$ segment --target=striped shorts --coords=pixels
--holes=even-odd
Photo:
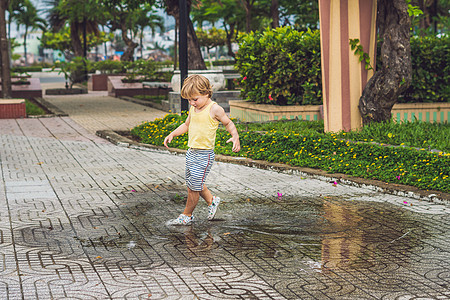
[[[186,156],[186,166],[185,170],[186,184],[189,189],[193,191],[202,191],[204,183],[214,161],[215,153],[214,155],[214,150],[206,150],[192,149],[188,149]]]

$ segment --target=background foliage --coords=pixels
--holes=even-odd
[[[398,102],[402,103],[409,102],[450,102],[450,39],[448,35],[444,35],[440,37],[430,36],[415,36],[411,38],[412,76],[412,83],[405,93],[400,97]]]
[[[168,66],[168,63],[161,62],[157,62],[152,60],[141,60],[141,59],[133,62],[121,61],[115,61],[109,60],[101,61],[94,63],[92,69],[94,73],[97,70],[102,73],[111,74],[128,74],[128,79],[138,79],[141,81],[170,81],[173,72],[167,72],[161,71],[163,68]]]
[[[244,99],[250,99],[258,103],[268,103],[281,105],[308,104],[320,104],[322,100],[322,92],[320,58],[320,36],[319,31],[298,31],[290,27],[281,27],[274,29],[268,29],[262,32],[253,32],[239,36],[240,47],[236,57],[236,67],[244,78],[242,94]]]
[[[319,31],[297,31],[289,27],[281,27],[276,29],[267,29],[263,32],[253,32],[239,35],[240,48],[236,57],[236,68],[244,79],[242,83],[242,98],[260,103],[283,105],[300,105],[323,104],[320,53],[320,36]],[[398,102],[402,103],[425,102],[450,102],[450,39],[446,34],[439,37],[430,35],[428,36],[415,36],[411,37],[412,67],[413,71],[412,84],[400,98]],[[377,65],[381,62],[380,48],[378,48]]]

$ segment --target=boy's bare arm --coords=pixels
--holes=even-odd
[[[233,149],[232,147],[233,152],[239,152],[240,150],[240,146],[239,135],[237,131],[236,127],[233,122],[229,119],[224,110],[221,106],[217,105],[213,105],[211,109],[213,116],[223,124],[226,130],[230,133],[232,137],[226,141],[227,143],[232,142],[233,144]]]
[[[173,131],[167,136],[166,137],[164,141],[164,146],[168,148],[168,144],[172,141],[174,137],[181,135],[187,132],[188,132],[190,119],[190,116],[188,116],[185,122],[186,123],[181,124],[178,128]]]

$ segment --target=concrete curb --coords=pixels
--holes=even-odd
[[[436,203],[447,204],[450,202],[450,194],[438,191],[427,191],[411,186],[399,184],[387,183],[380,181],[361,178],[338,173],[331,174],[321,170],[302,167],[296,167],[278,163],[273,163],[265,161],[239,157],[227,156],[217,154],[214,159],[217,161],[242,165],[263,169],[272,170],[284,173],[310,177],[331,183],[336,181],[340,184],[345,184],[383,193],[412,198]],[[96,135],[106,139],[116,145],[144,151],[152,151],[165,152],[177,154],[185,154],[186,150],[171,148],[168,149],[162,146],[158,146],[140,143],[132,140],[116,132],[109,130],[96,131]]]
[[[35,101],[39,103],[39,104],[43,106],[53,114],[49,116],[54,116],[65,117],[69,116],[69,115],[61,110],[57,107],[51,103],[47,101],[43,98],[37,97],[39,98],[35,98]],[[43,116],[38,116],[41,117]]]

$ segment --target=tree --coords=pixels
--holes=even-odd
[[[419,33],[423,35],[426,31],[435,33],[439,30],[445,28],[439,28],[442,24],[442,20],[448,19],[449,15],[449,0],[412,0],[411,4],[418,7],[423,13],[420,17],[413,21],[417,21],[417,25],[416,23],[412,24],[418,27],[413,29],[418,29]]]
[[[11,25],[16,16],[22,12],[23,2],[23,0],[11,0],[9,1],[8,10],[9,15],[8,18],[8,29],[7,31],[8,35],[8,39],[11,39]]]
[[[109,20],[108,24],[111,31],[120,30],[122,39],[127,47],[120,59],[124,61],[133,61],[134,52],[138,45],[139,44],[133,41],[133,36],[131,33],[131,37],[128,36],[129,32],[136,32],[137,25],[135,21],[135,16],[140,14],[140,10],[145,10],[148,12],[155,3],[154,0],[141,1],[137,0],[105,0],[103,2],[109,14]]]
[[[359,102],[359,108],[363,120],[363,124],[368,124],[372,122],[378,122],[389,121],[391,118],[391,110],[401,93],[407,89],[411,82],[412,76],[410,38],[410,18],[408,14],[408,7],[405,0],[378,0],[377,25],[379,37],[382,39],[381,54],[382,63],[380,68],[366,84]]]
[[[144,4],[143,7],[145,9],[138,10],[136,14],[133,15],[134,30],[136,36],[136,31],[139,31],[138,35],[139,35],[140,44],[141,58],[143,58],[143,32],[146,27],[150,27],[153,36],[158,27],[162,32],[164,29],[164,22],[162,17],[157,15],[153,9],[149,4]]]
[[[41,29],[41,30],[45,31],[47,26],[46,21],[38,16],[37,10],[31,2],[30,0],[24,0],[23,7],[20,13],[15,15],[14,17],[17,22],[18,26],[22,25],[25,27],[24,40],[24,49],[25,65],[28,65],[27,48],[27,38],[29,30]]]
[[[200,46],[207,48],[208,56],[210,56],[210,49],[217,47],[226,45],[227,40],[225,31],[222,29],[218,29],[214,27],[209,30],[209,31],[198,30],[197,29],[196,34],[198,38]],[[218,49],[216,49],[216,58],[218,54]]]
[[[6,22],[5,13],[9,3],[5,0],[0,2],[0,57],[2,89],[3,98],[12,98],[11,84],[10,69],[10,64],[8,44],[7,36],[6,31]]]
[[[223,20],[224,29],[226,34],[226,43],[228,50],[228,55],[234,57],[236,56],[232,50],[232,43],[236,38],[239,31],[245,31],[245,22],[241,21],[245,19],[245,14],[240,5],[236,0],[205,0],[195,6],[192,12],[193,20],[201,25],[204,22],[209,22],[213,24],[219,20]]]
[[[138,45],[134,40],[127,35],[132,27],[132,14],[136,12],[137,7],[135,8],[131,6],[125,1],[111,1],[110,3],[106,3],[110,15],[109,26],[111,31],[120,30],[121,32],[121,37],[126,46],[126,48],[121,58],[122,61],[132,61],[133,59],[135,49]]]
[[[280,0],[280,22],[284,25],[293,25],[297,30],[302,31],[306,31],[308,28],[312,30],[318,29],[319,21],[319,12],[318,1],[314,0],[313,1],[309,0],[294,1],[286,0]],[[295,23],[291,24],[292,19]]]
[[[73,45],[71,37],[70,26],[66,26],[57,32],[45,32],[42,36],[41,41],[41,45],[45,48],[56,50],[63,52],[67,60],[70,60],[74,55]],[[101,32],[97,35],[91,33],[87,34],[87,49],[88,51],[104,42],[112,40],[114,37],[112,33],[108,34],[104,32]]]
[[[277,0],[272,0],[271,2],[270,11],[270,15],[272,19],[272,28],[276,28],[279,27],[279,1]]]
[[[74,56],[84,56],[83,37],[84,33],[98,35],[100,31],[98,28],[99,23],[98,20],[104,20],[104,10],[97,0],[49,0],[45,3],[52,6],[47,17],[51,28],[53,32],[59,32],[67,23],[70,28],[70,35],[72,44],[72,48]]]
[[[188,48],[188,65],[189,69],[194,70],[202,70],[206,69],[206,66],[200,50],[200,48],[196,34],[194,29],[193,24],[189,16],[189,13],[191,9],[191,0],[187,0],[188,18],[187,30]],[[177,25],[179,29],[180,24],[179,19],[179,0],[164,0],[165,5],[166,13],[174,17]]]
[[[196,31],[196,34],[198,38],[200,46],[206,47],[208,50],[213,48],[216,47],[225,45],[226,41],[226,35],[224,30],[213,27],[208,31],[204,31],[200,29]]]

